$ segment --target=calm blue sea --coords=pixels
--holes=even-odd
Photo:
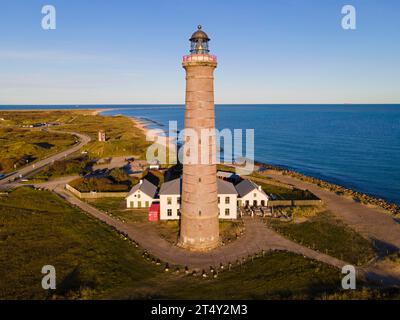
[[[216,128],[244,129],[249,128],[255,129],[255,160],[287,167],[309,175],[335,183],[400,204],[400,105],[217,105],[216,110]],[[75,109],[104,107],[114,109],[103,113],[105,115],[121,114],[156,121],[148,126],[168,129],[168,120],[178,120],[178,128],[183,128],[184,107],[179,105],[161,106],[157,105],[111,106],[100,106],[24,106],[12,107],[0,106],[0,109],[33,109],[56,108]]]

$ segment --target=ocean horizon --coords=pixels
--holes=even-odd
[[[283,167],[317,178],[365,193],[400,205],[400,104],[216,104],[216,128],[221,129],[255,129],[255,160],[261,162]],[[102,115],[121,115],[138,118],[146,122],[149,127],[167,130],[169,121],[177,121],[179,129],[183,128],[184,104],[140,104],[136,105],[96,104],[94,105],[0,105],[0,111],[9,110],[51,110],[108,109]]]

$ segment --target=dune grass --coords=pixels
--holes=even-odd
[[[22,167],[37,160],[47,157],[70,147],[75,143],[76,138],[71,135],[63,133],[57,133],[39,130],[38,129],[32,130],[13,127],[6,127],[0,126],[0,172],[7,173],[15,170],[14,166],[15,164],[17,169]]]
[[[149,144],[145,138],[144,132],[135,126],[131,119],[121,116],[106,116],[94,115],[92,111],[77,111],[66,110],[56,111],[1,111],[0,116],[6,120],[0,122],[0,162],[3,166],[0,171],[7,172],[12,171],[15,162],[19,165],[45,157],[49,154],[62,149],[74,142],[75,138],[68,134],[45,132],[39,130],[21,129],[21,125],[28,125],[36,123],[55,122],[60,124],[51,128],[53,130],[82,133],[90,136],[93,140],[83,148],[90,158],[103,158],[115,156],[135,156],[139,158],[143,158]],[[99,130],[106,131],[107,142],[97,142]]]
[[[376,256],[375,250],[371,242],[364,238],[352,229],[339,220],[338,220],[329,212],[326,211],[301,223],[291,222],[286,222],[274,219],[268,219],[268,224],[274,229],[290,239],[301,244],[317,250],[353,264],[360,265],[364,264]]]
[[[29,188],[19,188],[8,195],[0,197],[0,273],[2,277],[0,284],[0,299],[8,298],[19,299],[44,299],[48,296],[46,291],[41,288],[41,268],[45,265],[52,265],[56,268],[58,289],[54,294],[62,298],[88,298],[100,296],[106,291],[123,286],[137,284],[152,278],[162,271],[141,258],[141,253],[108,227],[71,207],[54,194],[44,191],[36,191]]]

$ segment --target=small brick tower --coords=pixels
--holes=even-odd
[[[106,135],[105,131],[99,131],[98,134],[98,141],[101,142],[105,142],[106,140]]]
[[[207,251],[216,248],[219,244],[219,228],[217,182],[215,158],[215,134],[204,143],[200,141],[201,129],[215,129],[214,92],[214,71],[217,66],[217,58],[209,53],[208,43],[210,39],[199,25],[197,30],[190,39],[191,43],[190,55],[184,56],[183,61],[183,67],[186,71],[186,94],[185,129],[190,129],[197,132],[199,139],[195,142],[198,146],[198,161],[194,163],[183,163],[181,218],[181,224],[179,245],[184,248],[195,251]],[[211,161],[201,163],[201,148],[208,148]]]

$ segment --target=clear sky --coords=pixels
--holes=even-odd
[[[216,103],[400,103],[400,0],[253,0],[246,1],[228,0],[109,0],[0,0],[0,104],[99,104],[184,103],[184,71],[181,66],[182,56],[188,53],[190,35],[200,23],[211,39],[210,46],[213,54],[218,56],[219,64],[216,74]],[[57,30],[44,31],[41,27],[42,6],[48,4],[55,5],[57,12]],[[355,6],[357,13],[357,30],[345,30],[341,28],[342,6],[348,4]]]

